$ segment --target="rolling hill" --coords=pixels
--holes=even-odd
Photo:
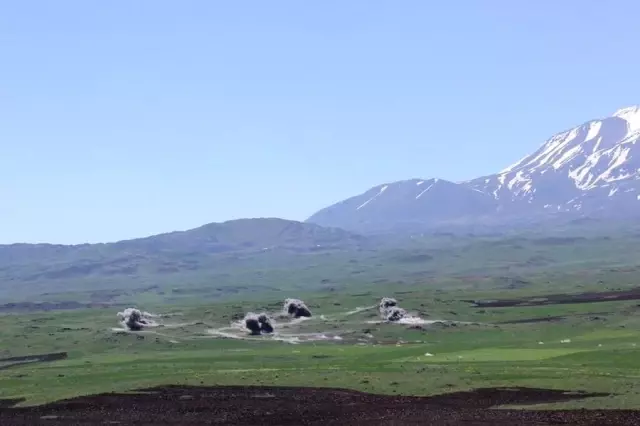
[[[216,286],[226,283],[230,270],[237,272],[245,267],[254,270],[278,268],[295,261],[297,257],[315,253],[329,253],[333,251],[359,250],[371,244],[367,238],[339,229],[274,218],[260,219],[245,219],[209,224],[190,230],[164,234],[143,238],[104,244],[63,245],[41,244],[16,244],[0,246],[0,296],[11,294],[38,294],[63,291],[74,292],[103,289],[141,288],[146,286],[195,284]],[[250,286],[261,283],[246,283]]]

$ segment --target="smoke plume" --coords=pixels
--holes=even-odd
[[[258,316],[258,320],[260,324],[261,330],[264,333],[273,333],[274,329],[273,325],[269,317],[264,313],[263,313]]]
[[[132,331],[139,331],[145,328],[150,327],[156,326],[158,324],[150,318],[155,316],[147,312],[143,312],[135,308],[126,308],[125,310],[117,314],[123,326],[128,329]]]
[[[284,301],[283,311],[285,314],[294,318],[306,317],[310,317],[312,316],[311,312],[304,302],[298,299],[289,299],[289,298]]]
[[[379,307],[379,311],[382,318],[387,321],[394,322],[400,321],[402,319],[407,315],[406,311],[402,308],[398,306],[398,303],[396,299],[385,297],[383,297],[380,302]]]
[[[273,333],[274,329],[271,319],[264,313],[260,314],[251,313],[247,313],[244,318],[245,326],[251,333],[253,335],[259,335],[263,333],[268,334]]]

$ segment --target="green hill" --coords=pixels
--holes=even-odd
[[[241,267],[256,256],[271,259],[264,267],[268,269],[292,258],[311,253],[352,250],[368,245],[368,239],[343,230],[281,219],[267,218],[263,219],[245,219],[209,224],[187,231],[174,232],[143,238],[104,244],[63,245],[41,244],[16,244],[0,246],[0,295],[23,295],[56,292],[69,292],[119,288],[134,288],[168,284],[177,285],[215,282],[216,276],[225,276],[232,268]],[[253,266],[260,267],[259,262]]]

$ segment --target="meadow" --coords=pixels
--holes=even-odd
[[[637,408],[640,404],[640,307],[630,278],[603,285],[596,274],[587,281],[557,275],[552,283],[519,289],[464,289],[414,285],[410,286],[369,285],[343,291],[308,292],[296,295],[304,299],[315,314],[311,319],[279,329],[286,336],[327,335],[327,339],[311,339],[294,343],[261,336],[250,338],[241,329],[235,333],[242,338],[225,338],[210,333],[240,319],[247,312],[278,312],[284,297],[241,299],[211,303],[191,301],[182,305],[140,304],[139,308],[168,316],[159,319],[165,325],[139,332],[120,332],[115,308],[2,314],[0,318],[0,399],[24,398],[20,405],[33,405],[82,395],[113,391],[125,391],[166,384],[211,385],[282,385],[338,387],[385,394],[410,395],[433,395],[477,388],[518,386],[602,393],[608,396],[543,405],[539,408]],[[629,300],[602,299],[589,302],[503,307],[477,307],[472,300],[535,298],[542,301],[548,293],[631,290]],[[428,321],[423,324],[376,323],[379,315],[375,306],[383,295],[395,297],[406,310]],[[19,363],[5,360],[11,357],[66,351],[67,358],[49,362]]]

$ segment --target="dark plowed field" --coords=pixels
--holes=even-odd
[[[5,408],[9,403],[0,404],[0,425],[92,425],[99,424],[178,425],[215,424],[242,425],[400,425],[415,424],[436,426],[441,425],[591,425],[595,426],[618,425],[640,425],[640,411],[549,411],[489,409],[498,405],[511,404],[532,404],[598,396],[540,389],[488,389],[430,397],[406,397],[374,395],[335,389],[272,387],[184,387],[173,386],[141,390],[130,394],[105,394],[78,398],[37,407],[23,408]]]
[[[6,369],[26,364],[42,362],[51,362],[67,358],[67,352],[61,352],[59,353],[52,353],[36,355],[22,356],[15,357],[5,358],[0,359],[0,370]]]
[[[473,300],[466,300],[464,301],[471,304],[475,307],[489,308],[508,307],[554,305],[587,303],[593,303],[617,301],[640,300],[640,288],[633,288],[635,289],[624,291],[594,292],[574,294],[554,294],[529,298],[515,299],[505,299],[481,301]]]

